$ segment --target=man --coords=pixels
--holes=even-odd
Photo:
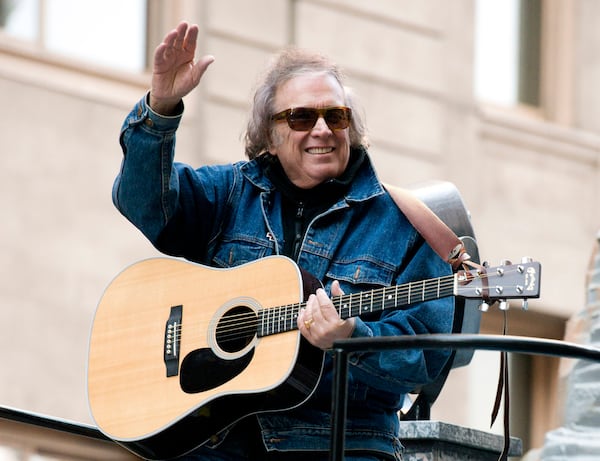
[[[304,309],[297,313],[297,327],[305,340],[324,351],[340,338],[451,332],[454,299],[448,298],[342,319],[329,297],[352,293],[452,274],[450,266],[438,257],[398,209],[377,178],[368,154],[363,122],[338,68],[323,56],[289,48],[278,55],[256,91],[246,134],[246,153],[249,159],[230,165],[204,166],[196,169],[173,161],[176,130],[183,113],[182,98],[196,87],[214,58],[208,55],[194,62],[198,26],[181,22],[155,50],[151,91],[126,118],[120,138],[125,157],[112,196],[119,210],[138,227],[160,251],[209,266],[229,268],[275,254],[286,255],[322,282],[323,288],[311,294]],[[397,436],[399,423],[397,413],[407,392],[436,378],[449,357],[448,351],[414,351],[356,354],[350,362],[346,442],[347,460],[400,459],[402,448]],[[295,408],[250,415],[215,435],[185,459],[262,460],[329,459],[332,365],[327,354],[321,379],[311,397]]]

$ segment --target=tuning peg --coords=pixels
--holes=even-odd
[[[509,308],[509,302],[505,300],[501,300],[499,303],[499,309],[503,311],[507,311]]]
[[[510,260],[506,259],[502,260],[501,259],[500,265],[503,266],[508,266],[512,265],[512,262]]]
[[[528,309],[528,299],[526,298],[525,297],[522,301],[522,310],[527,311]]]
[[[490,306],[489,305],[488,303],[484,301],[479,306],[479,310],[482,312],[486,312],[488,311]]]
[[[532,263],[533,262],[533,258],[525,256],[521,258],[521,263],[522,264],[518,265],[517,270],[519,273],[523,273],[525,269],[524,264]]]

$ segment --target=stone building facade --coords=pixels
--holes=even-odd
[[[600,80],[600,4],[594,0],[541,0],[539,105],[499,107],[477,99],[474,90],[475,0],[191,0],[148,0],[147,45],[150,53],[165,33],[182,18],[200,24],[199,52],[217,56],[199,89],[186,99],[186,112],[178,137],[178,159],[195,164],[235,161],[243,157],[242,137],[250,95],[258,73],[273,52],[289,43],[317,50],[333,57],[344,69],[366,113],[373,159],[384,182],[405,185],[432,179],[449,180],[458,186],[470,211],[482,258],[494,264],[504,259],[517,260],[526,255],[542,262],[542,298],[531,302],[527,313],[514,306],[509,312],[509,333],[560,339],[567,319],[583,307],[585,273],[600,219],[600,91],[596,83]],[[111,203],[111,185],[122,158],[117,138],[123,117],[149,87],[149,72],[126,72],[49,52],[37,43],[16,39],[0,29],[0,83],[2,150],[0,157],[0,185],[2,224],[0,228],[0,314],[1,336],[0,405],[20,408],[88,424],[92,423],[86,400],[86,363],[89,334],[97,301],[110,280],[126,265],[158,254],[135,229],[116,212]],[[514,434],[524,439],[526,447],[540,447],[546,432],[557,425],[558,360],[544,357],[513,357]],[[497,356],[478,352],[469,366],[453,371],[433,410],[433,418],[487,431],[497,376]],[[481,332],[501,333],[501,314],[492,308],[483,318]]]

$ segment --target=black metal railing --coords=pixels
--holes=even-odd
[[[600,361],[600,349],[590,346],[576,344],[564,341],[529,337],[504,335],[462,334],[433,334],[429,335],[421,335],[389,337],[350,338],[334,342],[333,347],[335,369],[333,387],[331,461],[342,461],[344,454],[347,390],[348,356],[355,352],[372,352],[386,350],[419,349],[447,349],[456,350],[463,349],[500,351],[539,355],[544,355],[587,360]]]

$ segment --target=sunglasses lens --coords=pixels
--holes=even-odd
[[[315,125],[319,115],[315,109],[305,108],[299,108],[290,112],[287,118],[288,123],[291,129],[298,131],[309,131]]]
[[[330,129],[335,130],[339,130],[347,128],[349,125],[349,113],[347,110],[340,108],[331,108],[326,111],[324,117],[325,120]]]

